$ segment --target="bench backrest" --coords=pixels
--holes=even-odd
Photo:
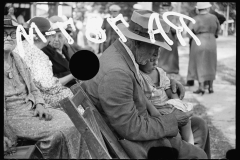
[[[93,114],[99,127],[108,149],[111,154],[113,158],[125,159],[129,159],[129,157],[126,153],[122,147],[119,143],[116,136],[114,134],[105,121],[92,102],[83,89],[84,87],[83,83],[81,84],[80,85],[79,83],[72,86],[71,89],[74,94],[81,92],[84,98],[84,102],[82,106],[85,110],[90,107]],[[75,101],[77,101],[76,99]]]
[[[87,106],[88,102],[89,101],[85,99],[87,98],[83,96],[81,91],[77,91],[79,92],[73,96],[75,97],[71,98],[66,98],[59,102],[61,106],[72,121],[75,126],[81,134],[86,142],[90,153],[91,157],[95,159],[109,159],[113,158],[109,154],[101,134],[100,130],[94,117],[90,107],[86,107],[86,108],[84,112],[82,116],[79,110],[78,109],[78,105]]]

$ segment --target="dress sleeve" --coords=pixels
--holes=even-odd
[[[33,110],[37,104],[42,104],[44,107],[45,102],[40,91],[39,90],[35,85],[32,78],[31,72],[29,68],[23,60],[22,58],[21,61],[21,62],[25,70],[29,85],[31,94],[32,94],[35,100],[35,104],[32,107]]]
[[[15,132],[14,128],[12,128],[8,122],[7,117],[6,108],[5,97],[4,100],[4,137],[7,137],[13,144],[14,145],[16,144],[17,140],[16,132]]]
[[[168,136],[176,136],[178,132],[177,121],[174,115],[170,114],[157,117],[147,116],[143,116],[139,114],[136,105],[134,101],[134,84],[133,86],[134,77],[132,77],[124,71],[119,69],[114,69],[107,73],[99,84],[98,89],[98,93],[100,102],[103,109],[111,125],[119,134],[123,138],[130,140],[150,140],[162,138]],[[146,99],[142,99],[142,100],[147,106]],[[144,94],[143,92],[138,94]]]
[[[159,68],[157,68],[159,72],[160,76],[160,81],[161,85],[165,88],[163,89],[166,90],[170,88],[170,80],[167,75],[165,71],[163,69]]]

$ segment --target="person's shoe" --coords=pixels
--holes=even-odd
[[[213,88],[209,88],[209,90],[208,88],[209,94],[214,93]]]
[[[196,94],[200,94],[204,95],[205,91],[200,89],[197,90],[192,93]]]
[[[188,82],[184,85],[187,86],[194,86],[194,81],[192,80],[191,80],[187,81]]]

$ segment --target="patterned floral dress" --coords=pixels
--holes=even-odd
[[[66,159],[72,158],[75,159],[90,158],[88,154],[89,152],[86,143],[83,139],[78,131],[70,119],[62,110],[50,108],[49,104],[45,104],[42,98],[41,94],[32,81],[31,74],[26,65],[21,59],[17,53],[13,53],[12,60],[12,77],[6,71],[4,74],[4,123],[11,126],[14,130],[17,137],[20,137],[35,140],[37,141],[37,145],[40,150],[45,158],[53,159],[57,159],[61,158]],[[37,104],[42,104],[47,107],[49,111],[53,117],[51,121],[39,120],[39,117],[33,117],[34,110],[34,106]],[[9,128],[5,130],[9,135]]]
[[[58,102],[63,99],[67,97],[72,97],[73,95],[70,89],[66,87],[61,84],[58,78],[53,76],[52,65],[52,64],[47,55],[45,55],[43,51],[38,48],[34,45],[29,44],[25,39],[22,44],[24,49],[25,53],[24,61],[30,69],[32,77],[33,77],[33,81],[38,89],[39,89],[46,103],[52,105],[50,106],[55,107],[60,104]],[[17,46],[14,51],[14,52],[19,53]]]

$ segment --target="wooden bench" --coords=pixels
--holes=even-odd
[[[117,138],[108,126],[101,115],[95,107],[79,83],[77,83],[71,87],[72,92],[74,93],[74,97],[70,98],[66,98],[59,102],[61,106],[68,115],[78,130],[84,138],[87,144],[92,158],[103,159],[110,159],[114,158],[123,159],[129,159],[129,157],[119,143]],[[83,116],[77,109],[80,104],[85,110]]]

